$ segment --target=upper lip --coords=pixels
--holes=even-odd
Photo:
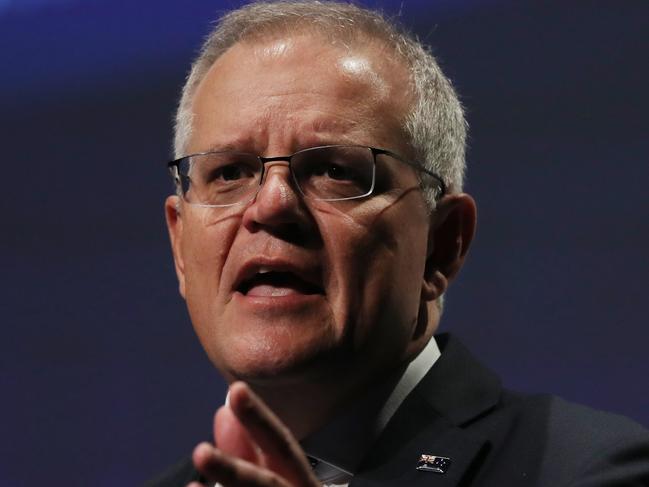
[[[281,258],[255,258],[245,263],[239,270],[236,275],[233,289],[236,290],[240,288],[243,283],[251,279],[260,272],[279,272],[292,273],[300,279],[323,291],[322,280],[322,275],[319,267],[311,265],[297,263]]]

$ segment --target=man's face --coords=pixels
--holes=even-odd
[[[254,382],[324,379],[324,375],[357,373],[368,375],[411,358],[420,308],[429,228],[427,211],[414,170],[392,159],[377,167],[378,193],[366,198],[344,202],[315,201],[301,196],[294,186],[286,164],[270,164],[262,187],[253,202],[225,208],[204,208],[181,203],[179,215],[174,212],[175,196],[167,200],[167,212],[181,290],[186,300],[195,330],[210,358],[228,380],[239,378]],[[402,66],[390,60],[391,55],[372,43],[360,48],[336,48],[319,36],[298,35],[237,44],[219,58],[197,89],[193,104],[193,129],[186,154],[222,149],[234,149],[266,156],[287,155],[304,148],[330,144],[356,144],[387,148],[408,157],[411,153],[403,138],[402,121],[409,99],[407,74]]]

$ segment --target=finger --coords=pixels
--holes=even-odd
[[[223,452],[231,456],[237,457],[259,465],[261,464],[259,448],[252,440],[249,434],[232,411],[228,405],[222,407],[215,413],[214,428],[214,435],[216,446]]]
[[[198,471],[207,479],[212,482],[217,482],[228,487],[292,487],[289,483],[274,472],[241,459],[230,456],[213,447],[207,443],[201,443],[195,449],[193,455],[193,462]]]
[[[305,455],[299,444],[288,429],[277,417],[252,391],[244,382],[235,382],[230,387],[229,404],[232,411],[239,421],[247,430],[251,438],[263,451],[267,466],[281,475],[295,485],[318,485],[317,481]]]

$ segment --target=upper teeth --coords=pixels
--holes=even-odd
[[[262,274],[272,272],[272,269],[265,267],[261,267],[258,271],[259,274]]]

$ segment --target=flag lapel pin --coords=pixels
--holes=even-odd
[[[451,463],[451,459],[447,457],[437,456],[425,454],[422,454],[419,459],[416,469],[420,471],[432,472],[442,474],[446,473]]]

